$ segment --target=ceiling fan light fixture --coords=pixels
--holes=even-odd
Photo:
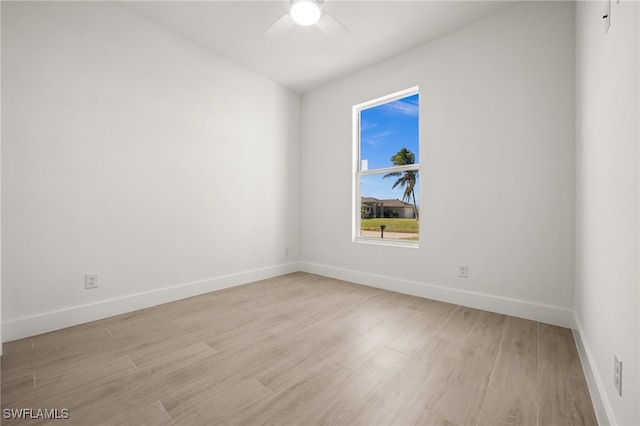
[[[291,18],[299,25],[307,26],[315,24],[319,19],[321,15],[321,11],[318,2],[315,0],[294,0],[291,5],[290,12]]]

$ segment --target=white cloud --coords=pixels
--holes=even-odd
[[[384,130],[386,131],[379,132],[372,135],[368,135],[362,139],[362,142],[374,146],[380,146],[384,144],[385,140],[386,137],[394,133],[393,131],[389,130]]]
[[[360,127],[361,132],[370,130],[375,128],[378,127],[378,123],[365,120],[362,120]]]
[[[383,105],[383,108],[389,112],[412,116],[418,116],[419,108],[418,104],[409,102],[402,100],[391,102]]]

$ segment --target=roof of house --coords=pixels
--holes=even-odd
[[[413,207],[413,205],[402,201],[397,199],[386,199],[382,200],[371,197],[362,197],[361,199],[363,204],[381,204],[385,207],[390,207],[388,208],[394,207],[398,208],[407,207]]]

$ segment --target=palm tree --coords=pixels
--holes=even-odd
[[[414,189],[418,176],[418,170],[409,170],[402,172],[392,172],[383,176],[383,178],[394,177],[399,177],[395,182],[392,187],[392,190],[399,186],[404,189],[403,199],[402,200],[406,202],[413,202],[415,218],[418,220],[418,211],[416,202]],[[394,166],[401,166],[415,164],[415,156],[412,152],[405,148],[403,148],[390,158]]]

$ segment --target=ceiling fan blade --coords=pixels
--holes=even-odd
[[[330,36],[338,39],[346,37],[351,33],[343,24],[330,14],[325,11],[322,15],[320,19],[316,24],[316,25],[321,31]]]
[[[276,38],[281,36],[287,31],[294,26],[295,23],[288,13],[286,13],[272,25],[264,32],[264,36],[268,38]]]

